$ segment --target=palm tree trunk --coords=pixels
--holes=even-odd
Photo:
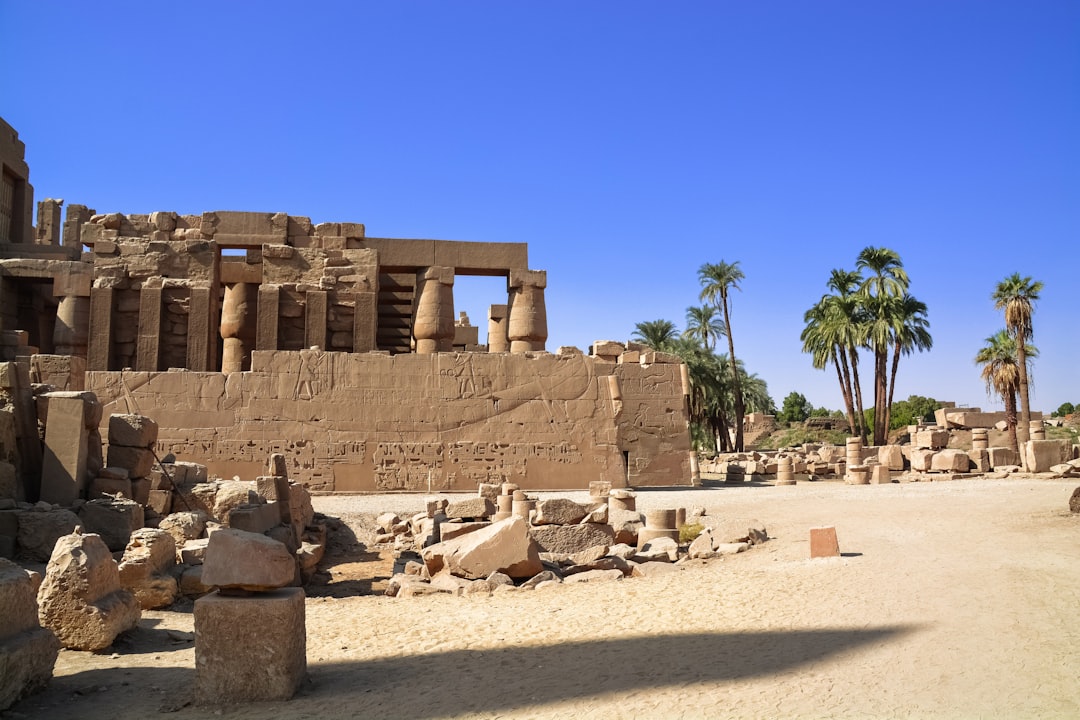
[[[1013,451],[1019,455],[1019,446],[1017,430],[1017,420],[1016,393],[1011,390],[1004,395],[1005,409],[1005,416],[1008,427],[1008,431],[1010,444]],[[1018,456],[1016,459],[1019,464],[1020,459]]]
[[[743,429],[744,407],[740,380],[738,376],[736,360],[734,349],[727,298],[722,296],[722,306],[729,347],[729,361],[732,372],[732,386],[734,398],[735,418],[735,452],[743,452],[744,436]]]
[[[850,435],[853,436],[857,434],[857,430],[854,407],[853,406],[853,395],[851,381],[846,352],[842,346],[838,347],[839,362],[834,358],[842,393],[845,403],[845,408],[849,424]]]
[[[884,444],[885,429],[884,422],[886,408],[887,356],[887,347],[875,347],[875,406],[874,445],[878,446]]]
[[[1030,413],[1026,356],[1026,346],[1024,337],[1018,331],[1016,335],[1017,349],[1017,356],[1019,376],[1020,414],[1018,426],[1018,442],[1026,442],[1030,437]]]
[[[850,347],[851,368],[853,381],[853,385],[856,404],[858,424],[857,422],[858,433],[864,444],[867,438],[867,429],[865,425],[865,415],[862,400],[861,386],[858,371],[858,357],[856,348]]]
[[[898,340],[894,345],[894,351],[892,361],[888,390],[885,419],[885,440],[888,441],[888,434],[891,430],[891,410],[894,399],[895,383],[901,351],[901,345]]]

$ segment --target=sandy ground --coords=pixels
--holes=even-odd
[[[202,709],[188,705],[195,672],[191,612],[151,612],[107,654],[62,651],[51,687],[0,714],[4,718],[142,718],[170,711],[176,718],[439,718],[680,718],[1080,718],[1080,516],[1068,514],[1068,499],[1077,481],[967,480],[952,482],[858,486],[829,483],[642,492],[638,507],[706,507],[711,518],[754,517],[765,523],[773,540],[744,554],[690,565],[664,576],[479,597],[310,597],[307,602],[309,681],[291,702]],[[320,512],[408,508],[420,498],[316,498]],[[808,528],[835,524],[843,558],[808,560]]]

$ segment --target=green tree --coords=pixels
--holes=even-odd
[[[1072,402],[1066,402],[1061,404],[1057,410],[1052,413],[1052,417],[1062,417],[1073,414],[1076,410],[1076,408]]]
[[[1027,342],[1033,338],[1032,319],[1034,304],[1038,299],[1043,286],[1042,282],[1032,280],[1030,276],[1022,277],[1016,272],[998,284],[992,295],[996,310],[1004,310],[1006,330],[1013,338],[1016,346],[1020,408],[1019,428],[1023,439],[1027,439],[1030,426],[1028,357]]]
[[[697,340],[710,351],[714,351],[718,339],[725,336],[726,332],[722,319],[717,314],[717,308],[713,305],[687,307],[686,316],[687,326],[683,333],[683,337]]]
[[[729,263],[722,260],[717,263],[705,263],[699,269],[698,274],[702,289],[700,295],[701,301],[707,301],[720,308],[723,314],[725,331],[728,341],[728,357],[734,401],[735,416],[734,420],[736,433],[735,444],[736,451],[743,451],[743,420],[745,413],[744,400],[737,370],[730,313],[730,290],[739,289],[739,282],[746,277],[739,267],[739,262]]]
[[[894,305],[892,312],[894,351],[892,361],[885,418],[885,426],[888,431],[894,429],[891,418],[897,371],[901,354],[909,355],[916,350],[929,350],[933,345],[926,316],[927,306],[906,292]]]
[[[903,297],[909,287],[909,279],[898,254],[889,248],[868,246],[861,251],[856,262],[857,268],[868,273],[860,289],[861,300],[867,311],[869,318],[866,332],[863,337],[864,345],[874,353],[875,382],[874,398],[873,441],[876,446],[886,443],[889,398],[888,391],[888,353],[895,340],[896,317],[899,311],[897,300]]]
[[[668,351],[673,342],[679,337],[675,324],[662,318],[657,320],[640,322],[636,324],[632,339],[642,343],[654,350],[663,351]]]
[[[803,422],[810,416],[813,411],[813,407],[807,400],[805,396],[797,392],[793,391],[784,398],[780,412],[777,419],[781,422],[787,423],[792,422]]]
[[[1019,363],[1018,345],[1016,337],[1005,328],[985,340],[986,345],[980,349],[975,357],[976,364],[981,365],[981,377],[986,384],[988,394],[995,391],[1004,401],[1010,444],[1014,451],[1019,451],[1019,446],[1016,396],[1019,390],[1022,373]],[[1025,358],[1037,356],[1037,348],[1028,345]]]

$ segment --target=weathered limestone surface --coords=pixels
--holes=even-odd
[[[445,571],[457,576],[472,579],[484,578],[494,572],[501,572],[513,578],[528,578],[542,570],[538,547],[530,535],[527,521],[515,516],[486,527],[428,547],[423,550],[422,557],[431,576]]]
[[[196,667],[196,701],[203,704],[224,704],[290,699],[306,676],[306,627],[303,589],[283,588],[251,597],[227,597],[215,592],[195,600],[194,612]]]
[[[151,528],[142,528],[132,534],[118,568],[121,585],[135,596],[143,610],[166,607],[175,602],[178,592],[178,583],[170,573],[176,562],[176,546],[172,536],[167,531]]]
[[[680,363],[610,364],[582,355],[451,353],[388,355],[304,351],[253,351],[251,373],[124,373],[87,372],[87,384],[104,404],[106,414],[125,410],[132,400],[140,407],[154,407],[159,428],[158,453],[205,463],[211,472],[223,477],[262,475],[266,456],[276,451],[286,456],[289,477],[314,489],[346,491],[447,491],[473,489],[480,483],[512,480],[527,489],[587,488],[592,481],[610,481],[613,486],[689,484],[690,478],[689,447]],[[618,387],[621,404],[613,406],[610,383]]]
[[[140,604],[131,593],[121,587],[117,565],[108,548],[98,535],[73,533],[59,539],[50,559],[38,595],[40,622],[55,633],[65,648],[95,651],[109,647],[117,635],[136,626],[141,616]]]
[[[202,580],[205,585],[253,591],[259,591],[287,586],[296,578],[297,567],[295,558],[282,543],[262,535],[235,529],[223,528],[211,533],[203,563]]]
[[[1023,444],[1024,462],[1027,472],[1047,472],[1054,466],[1072,459],[1072,446],[1067,440],[1031,440]]]
[[[615,543],[615,530],[609,525],[603,525],[592,523],[586,523],[577,525],[545,525],[535,526],[530,529],[530,534],[537,544],[542,552],[573,554],[598,545],[610,545]]]
[[[80,523],[79,516],[67,509],[52,509],[46,510],[34,508],[18,514],[18,544],[21,552],[27,559],[40,562],[48,562],[58,539],[73,532]]]
[[[0,711],[5,710],[21,697],[43,688],[52,676],[60,644],[51,630],[40,627],[35,588],[28,573],[13,562],[0,558]]]

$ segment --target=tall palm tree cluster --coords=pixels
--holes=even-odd
[[[985,340],[986,345],[976,354],[975,363],[982,366],[981,375],[986,384],[988,393],[995,392],[1003,398],[1010,443],[1013,450],[1019,450],[1019,443],[1027,439],[1030,426],[1029,381],[1029,361],[1038,355],[1038,351],[1029,341],[1033,339],[1032,317],[1035,304],[1043,287],[1043,283],[1015,273],[999,282],[991,296],[996,309],[1003,310],[1006,327]],[[1020,417],[1017,421],[1017,396],[1020,400]]]
[[[908,293],[910,281],[898,254],[891,249],[871,246],[864,249],[858,254],[855,271],[833,269],[827,282],[829,291],[804,314],[803,351],[811,355],[814,367],[822,370],[831,364],[836,372],[844,401],[851,434],[866,438],[871,434],[875,445],[887,443],[896,379],[900,356],[932,348],[926,305]],[[870,351],[873,360],[874,382],[873,426],[868,428],[864,411],[859,370],[860,350]]]
[[[737,262],[731,263],[721,262],[703,264],[697,273],[702,286],[700,298],[704,305],[687,308],[686,328],[680,333],[674,323],[663,319],[636,323],[633,339],[655,350],[672,353],[680,357],[688,367],[692,388],[689,407],[694,444],[697,449],[714,449],[721,452],[744,449],[743,420],[746,411],[773,412],[773,401],[769,396],[766,382],[754,374],[747,374],[742,362],[735,358],[730,315],[730,290],[739,289],[739,282],[745,277]],[[728,354],[714,352],[719,340],[727,337]]]

